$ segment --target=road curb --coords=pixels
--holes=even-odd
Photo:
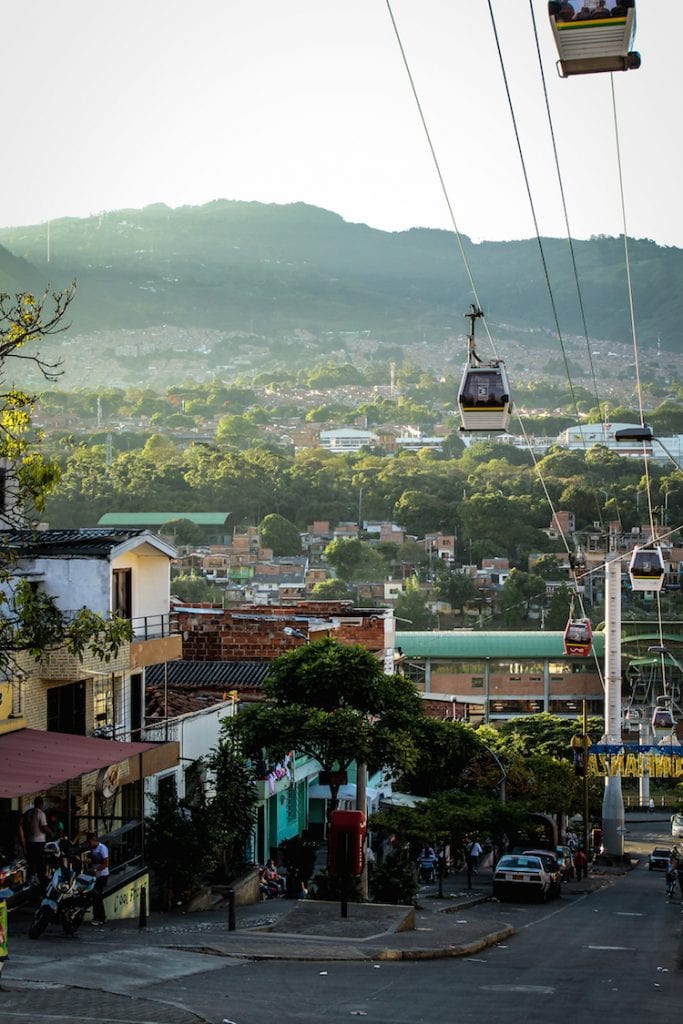
[[[383,961],[408,961],[464,957],[473,955],[488,947],[495,945],[511,937],[516,933],[516,929],[510,925],[506,927],[465,945],[459,946],[450,945],[443,947],[437,947],[429,949],[385,950],[372,958]]]

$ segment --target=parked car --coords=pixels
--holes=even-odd
[[[538,855],[516,854],[506,854],[499,859],[493,874],[493,897],[502,900],[510,898],[515,899],[531,898],[544,902],[554,895],[553,877],[544,864],[542,857]]]
[[[561,895],[561,885],[563,878],[561,866],[553,851],[537,849],[523,851],[523,855],[536,856],[540,858],[551,879],[551,896],[558,897]]]
[[[677,813],[671,816],[671,834],[673,838],[683,838],[683,814]]]
[[[652,852],[649,854],[648,863],[649,870],[666,870],[671,851],[666,848],[654,848]]]

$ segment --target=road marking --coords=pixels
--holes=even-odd
[[[591,950],[606,951],[633,951],[635,947],[612,946],[594,945],[590,945],[586,947]]]
[[[645,915],[639,912],[617,912],[615,916],[619,916],[640,917]]]
[[[550,986],[516,985],[489,985],[480,987],[482,991],[503,992],[527,993],[538,994],[546,994],[551,995],[555,993],[556,989]]]

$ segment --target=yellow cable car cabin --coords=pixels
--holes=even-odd
[[[550,0],[548,6],[550,23],[559,55],[558,68],[561,77],[583,74],[622,71],[639,68],[641,63],[640,54],[632,50],[636,25],[635,0]]]
[[[665,568],[660,547],[646,548],[640,548],[636,546],[633,551],[629,568],[632,590],[637,592],[660,591],[664,582]]]
[[[587,657],[591,654],[592,640],[592,630],[590,620],[586,618],[574,619],[570,618],[565,629],[563,640],[565,655],[570,656],[576,656]]]
[[[465,432],[503,432],[507,430],[512,409],[507,376],[502,361],[494,361],[488,364],[466,365],[459,392],[459,402],[462,425],[461,430]]]

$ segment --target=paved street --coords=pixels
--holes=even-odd
[[[274,901],[238,911],[238,931],[229,932],[224,914],[163,917],[154,914],[146,931],[132,923],[116,922],[98,930],[85,926],[74,941],[62,937],[55,928],[35,943],[25,937],[28,918],[11,919],[10,958],[1,977],[0,1020],[4,1024],[89,1022],[126,1024],[234,1021],[238,1024],[304,1024],[319,1020],[335,1024],[352,1016],[365,1016],[376,1024],[448,1021],[500,1024],[509,1021],[570,1023],[590,1014],[604,1024],[622,1024],[626,1007],[637,1007],[650,1024],[675,1020],[683,997],[680,942],[683,904],[665,899],[663,876],[647,870],[645,854],[656,842],[668,839],[664,822],[648,820],[630,826],[627,848],[642,857],[639,866],[623,875],[606,870],[581,883],[568,883],[561,901],[542,905],[491,902],[489,877],[478,876],[470,893],[461,875],[446,880],[443,900],[436,900],[433,887],[422,890],[414,931],[393,932],[408,909],[381,910],[375,920],[350,906],[346,932],[334,906],[331,914],[315,904]]]

